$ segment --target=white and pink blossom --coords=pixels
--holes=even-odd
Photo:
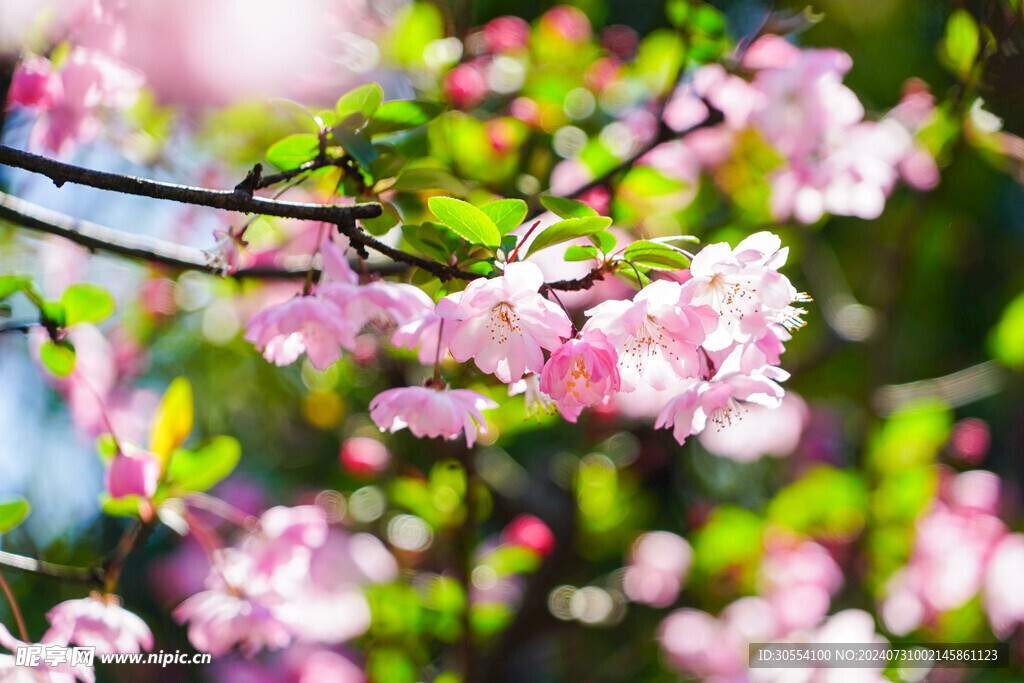
[[[62,602],[51,609],[46,615],[53,633],[69,633],[69,642],[86,647],[95,647],[98,654],[127,653],[137,653],[144,649],[149,651],[153,646],[153,634],[141,618],[120,606],[120,602],[115,595],[102,596],[94,592],[90,597]]]
[[[486,433],[485,421],[481,410],[497,408],[497,403],[483,395],[470,390],[426,387],[403,387],[386,390],[377,395],[370,403],[370,416],[380,429],[392,432],[407,428],[417,437],[454,439],[464,432],[468,446],[472,447],[476,439],[478,425],[481,433]]]
[[[588,330],[579,338],[569,340],[552,353],[541,374],[539,389],[555,401],[563,417],[574,423],[584,408],[602,403],[619,390],[621,382],[617,365],[618,358],[615,350],[601,331]]]

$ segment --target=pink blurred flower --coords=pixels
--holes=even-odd
[[[529,38],[529,24],[524,20],[515,16],[500,16],[488,22],[483,29],[483,38],[488,51],[496,53],[524,48],[527,46]]]
[[[555,538],[549,527],[541,520],[535,516],[528,514],[520,514],[510,521],[503,531],[501,536],[504,543],[522,546],[530,548],[543,557],[549,555],[555,546]]]
[[[428,366],[438,360],[443,360],[447,357],[449,345],[456,326],[453,322],[445,322],[441,317],[431,310],[422,316],[414,318],[399,326],[392,335],[390,341],[392,345],[398,348],[417,349],[417,357],[420,363]]]
[[[48,59],[28,52],[20,62],[13,75],[7,95],[9,103],[29,107],[44,109],[51,107],[56,99],[60,97],[62,93],[60,79],[54,76],[52,66]]]
[[[162,462],[159,456],[126,443],[122,445],[122,450],[115,455],[106,472],[105,481],[105,488],[113,499],[131,495],[149,498],[155,493],[162,468]]]
[[[758,570],[758,592],[767,599],[774,609],[780,626],[784,632],[816,626],[829,610],[831,598],[843,584],[842,570],[825,548],[813,542],[787,538],[766,542],[766,551]]]
[[[584,408],[602,403],[621,388],[616,352],[602,332],[593,329],[585,332],[578,339],[570,339],[552,353],[541,374],[539,388],[554,400],[564,418],[574,423]]]
[[[445,96],[455,109],[470,109],[483,101],[487,88],[484,76],[473,64],[465,63],[454,67],[445,77],[442,90]]]
[[[307,354],[312,365],[319,370],[325,370],[341,357],[341,347],[350,348],[355,344],[356,330],[348,324],[341,309],[331,300],[317,296],[300,296],[283,303],[266,308],[249,320],[244,338],[262,352],[265,358],[279,366],[291,364],[303,353]]]
[[[604,333],[617,352],[622,392],[635,391],[643,382],[657,389],[664,389],[677,378],[693,377],[699,369],[697,347],[705,341],[706,334],[714,330],[718,323],[718,317],[710,307],[680,305],[681,285],[663,279],[647,284],[631,301],[611,300],[599,304],[585,313],[590,318],[583,329],[584,334],[596,330]]]
[[[1024,584],[1021,579],[1024,574],[1024,534],[1014,533],[1005,536],[996,547],[992,554],[984,576],[983,604],[993,631],[997,637],[1004,639],[1010,636],[1017,624],[1024,622]]]
[[[343,319],[348,328],[358,332],[368,325],[375,325],[382,329],[391,329],[432,314],[434,307],[433,301],[422,289],[409,284],[384,281],[374,281],[362,286],[343,283],[330,283],[317,287],[316,293],[333,302],[342,313]],[[349,344],[344,348],[351,348]]]
[[[408,427],[415,436],[434,438],[443,436],[446,440],[453,440],[464,431],[468,447],[472,447],[476,439],[478,424],[482,434],[486,432],[482,410],[497,408],[497,403],[483,395],[470,390],[424,387],[403,387],[386,390],[377,395],[370,403],[370,416],[380,429],[392,432]]]
[[[623,589],[627,596],[632,600],[660,608],[668,606],[674,602],[686,580],[693,558],[693,550],[684,538],[670,532],[656,531],[643,534],[634,542],[631,552],[629,564],[626,568],[623,578]]]
[[[67,657],[57,658],[55,666],[50,666],[47,660],[47,652],[50,648],[59,649],[65,652],[68,641],[69,632],[55,633],[56,629],[51,629],[41,643],[32,644],[21,641],[14,637],[2,623],[0,623],[0,644],[15,654],[20,649],[34,645],[44,647],[39,662],[35,666],[15,665],[15,655],[0,655],[0,680],[16,683],[72,683],[75,679],[87,683],[94,683],[95,679],[94,667],[83,664],[72,665],[67,661]]]
[[[592,32],[591,25],[586,15],[578,8],[566,5],[561,5],[551,9],[540,18],[540,30],[551,33],[570,43],[583,43],[590,39]]]
[[[457,321],[449,347],[450,352],[457,362],[465,362],[471,358],[482,371],[495,374],[498,379],[506,383],[517,381],[527,372],[540,372],[544,367],[543,349],[554,350],[562,344],[561,339],[570,335],[571,323],[564,311],[538,293],[543,281],[541,270],[529,261],[507,264],[504,275],[491,279],[478,279],[471,282],[464,291],[446,296],[437,304],[437,314],[447,321]]]
[[[743,597],[728,605],[717,618],[702,611],[687,608],[672,612],[661,624],[658,631],[658,640],[670,664],[677,669],[699,676],[720,677],[712,680],[733,681],[744,681],[748,654],[748,645],[752,642],[769,642],[778,636],[779,628],[772,608],[765,600],[755,597]]]
[[[342,466],[347,472],[353,475],[363,477],[375,475],[388,467],[391,457],[389,452],[385,445],[378,440],[365,437],[355,437],[344,440],[339,455],[339,459]]]
[[[118,599],[112,595],[102,596],[94,592],[90,597],[62,602],[51,609],[46,615],[54,632],[70,633],[69,642],[86,647],[95,647],[98,654],[123,653],[138,653],[141,649],[150,650],[153,646],[153,635],[146,623],[136,615],[121,607]]]
[[[251,656],[262,649],[279,649],[291,643],[291,635],[285,624],[277,618],[268,606],[223,590],[207,590],[191,596],[173,611],[174,618],[181,623],[188,623],[188,639],[197,650],[219,657],[238,644],[245,656]]]

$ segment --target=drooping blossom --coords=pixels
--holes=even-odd
[[[612,300],[604,302],[585,312],[589,319],[583,329],[584,334],[593,331],[601,331],[617,352],[622,392],[635,391],[643,382],[657,389],[664,389],[677,378],[695,377],[699,366],[697,347],[703,343],[707,334],[715,329],[718,323],[718,315],[708,306],[680,305],[681,284],[664,280],[659,280],[647,285],[630,301]]]
[[[51,609],[46,615],[54,633],[69,633],[69,642],[86,647],[95,647],[98,654],[125,653],[138,653],[141,649],[150,650],[153,646],[153,635],[146,623],[138,616],[120,606],[120,602],[115,595],[102,596],[94,592],[90,597],[62,602]]]
[[[742,419],[715,429],[706,429],[699,434],[700,443],[713,454],[741,462],[751,462],[765,456],[778,457],[790,455],[799,445],[810,415],[807,405],[802,398],[792,391],[787,391],[778,407],[772,408],[751,404],[747,406]]]
[[[618,360],[616,352],[602,332],[591,328],[578,338],[568,340],[552,353],[541,374],[539,388],[555,401],[563,417],[570,422],[575,422],[584,408],[602,403],[619,390],[621,382],[617,365]]]
[[[504,275],[491,279],[478,279],[471,282],[464,291],[445,296],[437,305],[437,313],[441,318],[456,323],[448,349],[457,362],[465,362],[471,358],[482,371],[493,374],[504,383],[516,382],[527,372],[540,372],[544,367],[543,349],[554,350],[560,346],[563,338],[570,335],[571,321],[562,309],[539,294],[544,279],[540,269],[529,261],[507,264]]]
[[[355,343],[355,330],[345,321],[343,312],[333,301],[319,296],[300,296],[257,313],[248,323],[244,338],[255,346],[267,360],[281,367],[292,363],[305,352],[311,364],[319,370],[325,370],[340,358],[342,347],[351,348]]]
[[[443,437],[447,440],[454,440],[464,431],[468,447],[472,447],[476,439],[478,424],[481,433],[486,433],[485,422],[481,410],[497,408],[497,403],[483,395],[467,389],[449,389],[445,387],[402,387],[387,390],[377,395],[370,403],[370,416],[380,429],[393,432],[407,427],[415,436],[432,438]]]
[[[7,655],[0,655],[0,680],[15,683],[72,683],[76,680],[86,683],[95,683],[95,672],[93,666],[78,662],[72,664],[66,655],[56,659],[55,666],[50,666],[46,659],[48,651],[52,648],[66,651],[69,633],[66,629],[60,632],[56,629],[52,629],[47,633],[42,642],[33,644],[24,642],[14,637],[4,625],[0,622],[0,644],[15,654]],[[44,648],[36,665],[16,665],[16,653],[22,648],[34,646]]]
[[[664,405],[655,423],[656,429],[672,427],[675,439],[682,445],[687,436],[702,432],[709,421],[722,428],[741,417],[743,410],[740,400],[772,408],[780,406],[784,391],[778,383],[788,378],[788,373],[780,368],[767,366],[747,375],[740,368],[741,349],[737,349],[727,357],[710,380],[695,379],[687,380],[682,391]]]
[[[159,456],[154,453],[136,447],[129,443],[125,443],[111,461],[106,471],[105,480],[105,488],[113,499],[131,495],[149,498],[155,493],[162,468],[162,462]]]
[[[693,550],[687,541],[678,535],[663,530],[644,533],[634,542],[623,578],[623,590],[631,600],[660,608],[668,606],[674,602],[686,580],[693,560]]]

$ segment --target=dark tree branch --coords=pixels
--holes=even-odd
[[[106,190],[226,210],[304,220],[321,221],[335,224],[350,222],[356,219],[378,217],[382,212],[381,205],[374,203],[340,206],[286,202],[253,196],[245,191],[222,191],[160,182],[126,175],[107,173],[70,165],[0,144],[0,164],[23,169],[49,177],[59,187],[68,182]]]

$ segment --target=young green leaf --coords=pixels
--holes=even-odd
[[[355,114],[359,115],[351,122],[356,124],[352,127],[357,127],[374,114],[380,105],[383,97],[383,92],[380,86],[374,82],[359,87],[341,96],[336,103],[335,110],[341,125],[346,125],[346,121]]]
[[[27,500],[19,496],[6,499],[0,503],[0,534],[7,533],[22,523],[29,513],[31,508]]]
[[[547,209],[563,219],[574,218],[579,218],[599,215],[595,210],[585,204],[566,198],[554,196],[545,196],[540,198],[541,204]]]
[[[378,157],[378,153],[366,136],[343,127],[337,127],[331,130],[331,137],[341,145],[350,156],[364,169],[369,169],[371,165]]]
[[[597,258],[597,249],[592,246],[586,246],[572,245],[568,247],[564,256],[564,260],[568,262],[582,261]]]
[[[174,452],[186,439],[193,428],[194,414],[193,392],[189,381],[184,377],[179,377],[172,381],[164,395],[153,419],[150,434],[149,450],[160,456],[165,463]]]
[[[451,256],[460,244],[459,238],[446,226],[427,222],[419,226],[404,224],[401,229],[406,240],[414,247],[429,257],[441,263],[449,264]]]
[[[29,276],[17,275],[0,276],[0,299],[3,299],[18,291],[20,291],[31,284],[31,279]]]
[[[664,244],[642,240],[633,243],[625,249],[622,258],[639,266],[658,269],[671,270],[689,268],[689,259],[679,251]]]
[[[528,212],[526,202],[518,199],[501,199],[489,202],[479,208],[490,217],[503,236],[520,225]]]
[[[578,218],[569,218],[549,226],[534,239],[530,246],[527,256],[552,245],[578,238],[598,233],[605,230],[612,222],[612,218],[600,216],[587,216]]]
[[[430,167],[413,167],[402,170],[391,189],[406,192],[415,192],[425,190],[441,190],[453,195],[465,196],[468,192],[466,185],[446,169]]]
[[[614,249],[617,243],[617,239],[615,235],[607,231],[602,231],[589,236],[590,241],[606,255],[610,254]]]
[[[952,13],[947,23],[943,47],[943,54],[949,66],[953,68],[962,78],[966,78],[971,71],[980,49],[980,34],[978,26],[971,14],[963,9],[958,9]]]
[[[472,244],[481,245],[493,248],[500,244],[501,235],[493,220],[480,209],[467,202],[449,197],[431,197],[428,201],[429,208],[439,219]]]
[[[82,322],[97,323],[102,321],[113,313],[115,306],[114,299],[105,288],[91,284],[75,284],[66,289],[61,298],[61,303],[64,307],[65,313],[64,325],[69,326]]]
[[[74,370],[75,364],[75,352],[73,347],[69,343],[65,342],[56,343],[50,340],[48,340],[41,345],[39,351],[41,360],[48,369],[55,375],[59,377],[67,377]]]
[[[267,151],[265,155],[268,161],[282,170],[292,170],[313,159],[317,156],[319,149],[319,141],[317,136],[309,134],[293,134],[282,139],[273,144]]]
[[[438,116],[444,109],[444,105],[436,102],[422,101],[394,101],[382,104],[373,115],[366,129],[366,134],[372,136],[397,132],[417,127],[427,123]]]
[[[108,493],[104,492],[100,497],[101,509],[103,513],[111,516],[130,517],[139,517],[139,504],[140,498],[136,495],[129,495],[118,498],[112,498]]]
[[[236,439],[226,436],[217,436],[207,445],[195,451],[180,449],[175,453],[168,471],[168,481],[180,489],[186,491],[205,491],[217,484],[231,473],[239,461],[241,454],[241,447]]]

